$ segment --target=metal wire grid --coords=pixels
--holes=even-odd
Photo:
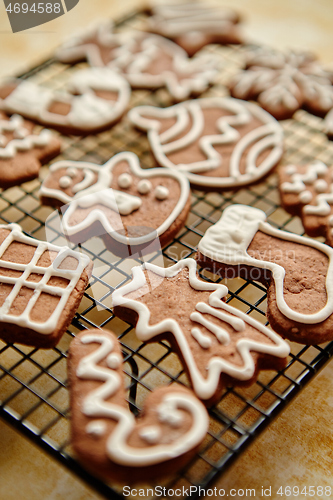
[[[119,258],[106,249],[100,239],[94,238],[80,247],[91,257],[95,265],[92,279],[70,328],[56,348],[47,351],[0,342],[0,416],[6,420],[108,498],[117,498],[121,490],[120,486],[106,484],[86,472],[75,459],[69,442],[69,406],[66,385],[66,359],[69,343],[77,331],[92,327],[104,327],[114,331],[121,341],[125,362],[125,374],[131,411],[138,413],[149,391],[162,384],[177,383],[188,384],[188,380],[177,357],[165,341],[147,346],[136,339],[133,329],[126,323],[113,316],[111,308],[111,294],[114,289],[129,280],[131,267],[141,262],[137,259]],[[303,347],[292,343],[288,366],[281,372],[263,372],[256,383],[247,388],[230,388],[225,391],[219,403],[210,410],[210,429],[198,455],[186,469],[161,484],[167,488],[184,488],[194,485],[207,488],[213,481],[284,407],[329,359],[333,352],[333,342],[322,346]],[[300,234],[304,231],[298,218],[290,217],[279,205],[276,174],[272,174],[264,181],[254,186],[234,192],[215,193],[193,192],[192,207],[186,226],[163,251],[164,265],[170,265],[181,258],[194,256],[198,242],[208,227],[219,219],[223,209],[231,203],[243,203],[265,210],[272,225]],[[109,131],[82,139],[70,137],[63,137],[64,147],[60,159],[90,161],[102,164],[119,151],[130,150],[138,154],[143,167],[150,168],[154,163],[145,135],[134,129],[124,120]],[[64,244],[59,228],[59,214],[48,207],[41,207],[37,194],[40,184],[38,179],[4,191],[0,199],[1,221],[19,223],[27,233],[41,239],[47,239],[57,244]],[[300,110],[294,119],[283,122],[285,134],[285,148],[284,163],[308,161],[316,159],[332,164],[333,147],[321,132],[322,121]],[[237,278],[223,282],[229,287],[229,303],[265,323],[266,291],[261,284]],[[23,76],[49,87],[62,89],[71,72],[77,70],[50,60]],[[224,48],[211,46],[207,50],[222,55],[224,62],[224,71],[216,85],[204,94],[209,96],[226,94],[223,83],[239,64],[244,48]],[[154,92],[134,91],[131,106],[141,104],[170,105],[171,101],[165,89]],[[122,22],[120,28],[141,24],[143,16],[137,14]],[[202,270],[201,278],[213,281],[222,281]],[[48,173],[45,166],[41,172],[41,179]],[[162,258],[153,254],[151,262]]]

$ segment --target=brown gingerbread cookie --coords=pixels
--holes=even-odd
[[[88,68],[74,73],[68,82],[68,92],[57,92],[38,85],[27,80],[16,79],[0,86],[0,109],[10,114],[18,113],[41,124],[54,128],[65,134],[72,134],[81,135],[99,132],[109,128],[122,117],[127,108],[131,93],[128,83],[122,76],[107,68]]]
[[[115,314],[136,327],[136,334],[139,339],[147,342],[167,339],[179,354],[188,373],[195,394],[209,406],[218,401],[224,388],[228,385],[249,384],[255,381],[260,369],[279,369],[285,366],[286,358],[289,353],[289,347],[282,339],[265,326],[224,301],[228,291],[226,286],[201,280],[197,278],[196,263],[193,259],[185,259],[168,268],[162,268],[149,263],[132,269],[133,277],[132,281],[113,292],[112,297]]]
[[[128,250],[131,255],[141,248],[145,248],[156,240],[163,246],[172,240],[185,223],[190,207],[190,191],[187,179],[180,173],[162,169],[141,169],[137,155],[130,152],[124,152],[113,156],[103,167],[91,163],[62,161],[51,166],[49,175],[42,184],[39,194],[43,203],[63,207],[64,214],[62,224],[65,235],[71,240],[79,243],[95,236],[101,236],[109,249],[124,256]]]
[[[112,22],[104,22],[94,26],[83,33],[72,38],[59,48],[55,56],[62,62],[72,64],[86,59],[92,67],[106,67],[115,69],[124,76],[133,88],[159,89],[165,86],[175,101],[181,101],[191,96],[195,96],[206,90],[213,81],[217,73],[217,67],[219,63],[213,56],[203,55],[190,60],[185,51],[176,44],[161,36],[138,31],[128,31],[114,34]]]
[[[308,235],[313,237],[324,236],[328,245],[333,246],[333,166],[329,167],[322,162],[318,161],[305,165],[288,165],[279,168],[279,187],[282,206],[293,215],[297,215],[301,217],[304,228]]]
[[[191,56],[208,44],[238,44],[243,43],[243,37],[238,25],[240,18],[238,14],[232,9],[221,5],[217,2],[210,3],[199,2],[181,1],[176,3],[157,4],[151,10],[152,15],[148,20],[148,30],[159,34],[171,39],[179,45]]]
[[[49,348],[55,346],[67,329],[79,305],[88,282],[92,269],[92,263],[88,257],[72,250],[67,247],[59,247],[24,235],[20,226],[16,224],[0,225],[0,338],[10,343],[16,342],[37,347]]]
[[[263,177],[273,169],[281,158],[283,150],[283,130],[275,119],[257,105],[228,97],[212,97],[187,101],[167,108],[160,108],[152,106],[139,106],[132,109],[128,115],[132,123],[140,129],[147,132],[151,149],[158,164],[169,169],[182,171],[193,185],[215,190],[217,188],[228,189],[252,183]]]
[[[244,205],[231,205],[224,210],[221,219],[207,230],[204,236],[199,242],[197,259],[200,266],[223,277],[232,278],[239,276],[249,280],[261,281],[267,288],[267,316],[272,328],[283,337],[299,343],[311,345],[325,342],[333,339],[333,248],[315,240],[277,229],[266,222],[266,215],[262,210]]]
[[[333,107],[333,73],[325,70],[312,54],[304,52],[298,52],[292,51],[285,53],[264,48],[258,48],[249,55],[246,69],[241,71],[234,76],[230,83],[230,89],[232,96],[240,99],[255,100],[266,110],[279,120],[291,118],[297,110],[303,108],[316,115],[323,116]]]
[[[123,481],[127,484],[167,475],[180,469],[192,458],[206,435],[208,428],[208,415],[206,409],[189,389],[176,385],[156,389],[146,399],[140,419],[136,419],[129,409],[126,401],[122,363],[123,359],[119,343],[115,335],[108,331],[95,329],[82,332],[74,339],[70,346],[68,362],[68,369],[71,406],[71,415],[72,443],[78,458],[86,468],[102,478]]]
[[[61,144],[59,139],[48,130],[44,129],[39,132],[35,131],[36,127],[32,122],[25,120],[19,115],[14,115],[9,118],[6,114],[0,112],[0,187],[5,188],[20,184],[38,177],[40,167],[59,154]]]

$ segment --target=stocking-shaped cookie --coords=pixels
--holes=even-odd
[[[252,207],[241,205],[232,205],[225,209],[220,220],[208,229],[198,246],[198,262],[203,267],[227,277],[241,276],[247,279],[260,281],[267,287],[268,298],[267,315],[272,328],[282,336],[299,343],[310,344],[322,343],[333,339],[333,267],[332,263],[333,248],[312,239],[276,229],[265,221],[266,217],[265,212]]]
[[[300,215],[304,228],[309,235],[314,237],[321,236],[325,236],[327,244],[333,247],[333,166],[329,167],[320,161],[317,161],[307,165],[290,165],[279,168],[279,186],[282,204],[287,211],[294,215]]]
[[[92,264],[87,256],[71,250],[67,247],[60,247],[25,236],[18,224],[0,225],[0,338],[11,343],[15,342],[38,347],[53,347],[58,342],[70,323],[79,305],[91,274]]]
[[[8,113],[18,113],[37,122],[54,128],[66,134],[84,134],[95,133],[108,128],[114,123],[121,118],[127,107],[130,96],[130,87],[125,79],[108,68],[91,68],[75,72],[69,82],[69,90],[74,93],[62,93],[47,89],[29,81],[14,80],[0,87],[0,109]]]
[[[231,188],[257,181],[269,172],[277,163],[281,157],[283,148],[283,132],[277,121],[270,115],[255,105],[232,98],[206,98],[188,101],[168,108],[160,108],[149,106],[136,107],[129,112],[129,117],[133,124],[142,130],[147,131],[149,142],[157,163],[162,166],[183,171],[192,184],[210,188]]]
[[[221,6],[218,2],[212,3],[182,1],[177,3],[155,5],[152,10],[152,15],[148,20],[148,27],[150,31],[157,33],[173,40],[178,44],[191,56],[208,44],[237,44],[242,43],[242,37],[238,27],[239,17],[236,12],[231,9]]]
[[[156,341],[162,338],[168,339],[179,353],[190,378],[193,389],[197,396],[208,405],[218,400],[224,387],[229,383],[251,382],[255,380],[259,369],[278,369],[284,366],[290,348],[281,338],[259,322],[223,301],[228,292],[227,286],[198,280],[196,273],[196,262],[192,259],[185,259],[168,268],[163,268],[147,263],[142,267],[133,267],[133,280],[115,291],[112,296],[115,314],[136,326],[136,335],[142,341]]]
[[[190,60],[185,51],[169,40],[160,36],[137,31],[118,33],[113,33],[113,23],[105,22],[93,27],[87,32],[76,36],[64,44],[57,52],[57,56],[60,61],[67,63],[75,63],[82,60],[87,60],[91,66],[115,68],[126,78],[133,88],[142,88],[155,89],[166,87],[174,100],[180,101],[203,92],[213,81],[216,75],[219,62],[211,56],[201,56]]]
[[[122,364],[122,355],[116,336],[105,330],[91,330],[80,333],[71,344],[69,353],[68,366],[71,408],[72,443],[80,461],[97,475],[105,478],[126,481],[126,484],[168,474],[183,467],[194,454],[206,435],[208,428],[208,416],[205,407],[188,389],[174,385],[154,390],[146,399],[141,418],[137,421],[128,408],[125,398]]]
[[[169,171],[165,169],[142,169],[135,153],[125,152],[116,155],[104,165],[100,166],[90,163],[62,161],[51,166],[50,173],[41,186],[40,195],[43,203],[60,206],[68,203],[63,218],[63,231],[72,241],[81,242],[99,234],[112,251],[122,253],[129,247],[133,250],[141,246],[146,246],[158,238],[162,246],[171,241],[185,222],[190,208],[190,193],[188,181],[181,173]]]
[[[14,115],[10,118],[4,114],[0,112],[0,187],[5,188],[25,182],[38,177],[39,172],[41,165],[47,162],[60,153],[60,141],[48,130],[44,129],[38,133],[33,123],[25,120],[19,115]]]

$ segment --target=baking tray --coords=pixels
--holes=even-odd
[[[106,250],[101,240],[96,238],[81,245],[81,249],[91,257],[95,264],[94,272],[79,309],[69,329],[55,349],[43,350],[0,342],[0,416],[106,497],[112,499],[121,497],[121,486],[104,483],[84,470],[76,460],[70,445],[69,424],[69,400],[66,385],[66,356],[71,339],[78,331],[93,327],[103,327],[114,331],[120,339],[124,356],[128,400],[132,411],[138,413],[148,392],[158,386],[173,383],[188,384],[188,380],[177,357],[166,341],[147,346],[136,339],[134,331],[128,324],[113,316],[111,308],[111,294],[114,289],[131,279],[131,267],[141,263],[133,258],[121,259]],[[197,457],[183,470],[159,484],[168,488],[187,488],[194,485],[208,488],[213,482],[271,421],[298,393],[328,361],[333,352],[333,342],[318,346],[304,346],[292,344],[287,367],[281,372],[262,372],[257,382],[248,388],[229,388],[225,390],[220,402],[210,410],[210,429]],[[194,256],[198,242],[208,227],[219,219],[224,208],[233,203],[247,204],[264,210],[273,226],[302,235],[303,229],[299,219],[289,215],[281,208],[277,185],[277,177],[274,172],[262,182],[245,189],[220,193],[193,191],[191,211],[186,224],[172,243],[163,249],[164,265],[171,265],[179,259]],[[90,161],[101,164],[120,151],[133,151],[138,155],[142,166],[148,168],[154,166],[154,161],[145,135],[133,128],[125,118],[110,130],[94,136],[79,137],[63,137],[63,153],[53,161],[66,160]],[[46,238],[45,221],[48,221],[47,240],[60,245],[65,241],[59,230],[59,215],[49,207],[41,206],[37,194],[41,180],[34,180],[19,186],[3,191],[0,198],[0,222],[18,222],[26,233],[41,239]],[[281,121],[285,134],[285,151],[282,163],[307,162],[317,159],[327,163],[333,163],[333,146],[322,132],[323,120],[298,110],[293,120]],[[238,279],[217,281],[227,284],[230,292],[228,302],[265,324],[266,290],[261,284]],[[51,59],[20,76],[50,88],[61,90],[72,73],[87,65],[66,66]],[[202,96],[222,96],[227,94],[224,84],[241,64],[244,54],[250,47],[230,47],[208,46],[205,51],[220,55],[224,66],[215,85]],[[131,106],[146,104],[166,106],[173,104],[166,90],[153,91],[137,90],[132,93]],[[145,17],[144,13],[135,13],[116,23],[118,30],[141,27]],[[217,277],[208,273],[200,274],[203,279],[215,281]],[[45,178],[49,168],[42,167],[40,178]],[[147,484],[148,489],[156,484]]]

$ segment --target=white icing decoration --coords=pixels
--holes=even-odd
[[[60,93],[47,89],[28,81],[16,80],[17,86],[6,98],[0,100],[0,109],[12,113],[19,113],[40,123],[55,126],[71,127],[75,131],[93,131],[110,125],[120,118],[126,109],[130,96],[130,89],[128,84],[122,76],[107,68],[89,68],[75,72],[69,83],[70,89],[82,95],[73,95],[69,93]],[[48,111],[52,102],[61,102],[70,106],[70,110],[67,116]],[[119,94],[116,101],[108,100],[98,97],[93,90],[104,90]]]
[[[306,204],[311,202],[313,197],[310,191],[306,190],[304,191],[302,191],[299,195],[299,199],[301,202]]]
[[[86,58],[91,65],[100,68],[106,65],[109,68],[114,69],[122,74],[134,88],[159,88],[165,86],[176,100],[182,100],[187,98],[193,93],[201,93],[212,83],[218,71],[216,57],[203,55],[195,58],[189,58],[186,52],[176,44],[160,36],[140,31],[128,31],[124,33],[112,33],[113,24],[104,22],[75,37],[60,48],[57,53],[58,58],[64,62],[74,62]],[[168,65],[165,70],[161,70],[156,74],[149,72],[156,62],[165,58]],[[101,52],[97,45],[86,41],[95,37],[103,49],[104,59]],[[105,64],[105,56],[109,47],[109,61]]]
[[[130,187],[132,184],[133,180],[131,175],[127,173],[122,173],[118,178],[118,186],[125,189]]]
[[[182,212],[188,199],[190,191],[188,181],[181,173],[159,168],[149,169],[141,169],[137,155],[130,152],[123,152],[116,155],[105,164],[101,166],[90,163],[61,161],[50,166],[51,175],[61,169],[75,167],[78,172],[84,171],[86,176],[89,171],[97,176],[97,181],[82,191],[77,192],[72,198],[60,189],[48,188],[45,184],[48,179],[41,186],[39,196],[58,200],[66,204],[70,204],[64,215],[62,222],[64,232],[70,236],[83,229],[87,229],[94,221],[99,220],[107,233],[111,234],[114,239],[127,245],[137,245],[149,242],[165,232]],[[159,177],[172,178],[178,181],[180,188],[180,197],[174,208],[164,221],[155,231],[139,237],[128,237],[115,232],[102,210],[94,209],[85,220],[75,226],[70,226],[69,221],[71,216],[79,206],[92,206],[98,204],[105,205],[123,215],[139,208],[142,203],[142,199],[114,189],[105,189],[112,184],[112,171],[115,166],[123,161],[127,162],[132,174],[150,182],[148,178]],[[103,197],[106,192],[107,197]]]
[[[179,411],[171,404],[167,401],[163,401],[157,408],[158,418],[160,422],[169,424],[170,426],[175,428],[179,427],[182,423],[183,421],[183,417],[180,411]]]
[[[333,184],[328,185],[324,179],[317,179],[328,172],[328,168],[323,162],[317,161],[308,165],[304,174],[296,173],[292,175],[291,182],[284,182],[281,186],[281,192],[299,193],[299,197],[300,201],[307,204],[303,207],[303,213],[310,215],[326,216],[330,214],[333,203]],[[306,184],[313,185],[316,191],[320,193],[315,198],[316,205],[308,205],[313,198],[310,192],[306,190]],[[329,189],[329,192],[324,192],[322,191]]]
[[[86,427],[86,432],[94,437],[99,437],[103,436],[106,432],[107,428],[107,426],[105,422],[101,420],[96,420],[89,422]]]
[[[315,191],[318,193],[322,193],[326,191],[328,189],[328,185],[326,181],[323,179],[318,179],[314,184]]]
[[[69,177],[73,178],[78,174],[78,170],[74,167],[72,167],[67,169],[66,173]]]
[[[72,178],[67,175],[63,175],[59,180],[59,186],[64,189],[68,188],[72,183]]]
[[[333,312],[333,249],[329,246],[312,239],[276,229],[266,222],[266,215],[262,210],[244,205],[232,205],[225,209],[219,221],[208,229],[198,245],[199,252],[214,261],[232,265],[247,265],[270,270],[275,283],[277,307],[283,315],[292,320],[304,324],[315,324],[326,320]],[[309,314],[301,313],[290,308],[285,301],[283,288],[284,284],[285,270],[281,265],[272,262],[258,260],[248,255],[247,249],[257,231],[276,237],[282,240],[302,244],[314,248],[328,256],[329,264],[326,280],[327,301],[325,306],[315,313]],[[237,240],[233,235],[237,234]]]
[[[292,175],[296,173],[297,171],[297,170],[296,166],[292,165],[288,165],[290,166],[287,166],[285,170],[287,174],[291,176]]]
[[[328,224],[331,226],[333,226],[333,215],[331,215],[328,219]]]
[[[111,353],[107,358],[107,363],[108,367],[112,369],[116,369],[121,365],[122,361],[122,359],[119,354],[115,353]]]
[[[158,200],[162,201],[168,198],[169,196],[169,189],[164,186],[159,185],[159,186],[156,187],[155,192],[155,198]]]
[[[148,426],[150,427],[145,427],[141,429],[139,433],[140,437],[148,443],[151,444],[156,444],[159,440],[161,436],[161,430],[159,427],[155,426]]]
[[[152,187],[152,183],[148,180],[146,179],[142,179],[144,180],[140,180],[137,186],[138,192],[143,195],[146,194],[147,194],[151,191]]]
[[[0,267],[20,271],[22,274],[18,277],[0,276],[0,282],[13,285],[13,287],[11,291],[0,308],[0,322],[9,323],[25,328],[29,328],[41,334],[47,335],[53,333],[56,326],[62,314],[72,292],[75,288],[83,272],[91,260],[86,256],[71,250],[67,247],[60,247],[28,237],[23,234],[20,226],[16,224],[11,224],[7,225],[0,225],[0,229],[8,229],[11,231],[0,246]],[[31,320],[30,313],[42,293],[46,293],[59,297],[59,301],[55,309],[48,319],[43,323]],[[2,260],[1,258],[10,244],[15,241],[36,247],[32,260],[27,264],[22,264]],[[23,312],[17,316],[9,313],[11,307],[22,287],[27,287],[35,291]],[[39,267],[37,263],[42,254],[47,250],[57,252],[58,254],[52,264],[48,267]],[[58,269],[65,258],[69,256],[75,258],[78,263],[76,270]],[[51,277],[62,277],[69,281],[66,288],[51,286],[47,284]],[[43,276],[39,282],[26,281],[32,272]]]
[[[154,6],[153,11],[153,15],[148,20],[149,26],[156,30],[164,36],[172,38],[186,35],[186,42],[193,37],[195,43],[202,33],[213,35],[221,36],[233,26],[236,21],[236,16],[232,10],[220,5],[218,2],[212,3],[206,3],[181,2],[171,4]]]
[[[113,403],[111,399],[116,393],[120,387],[122,382],[119,374],[113,370],[99,365],[99,363],[113,351],[114,341],[102,334],[87,334],[81,337],[81,343],[86,344],[100,344],[98,348],[83,358],[80,362],[77,369],[77,377],[87,380],[97,380],[105,383],[91,392],[83,399],[82,411],[86,416],[111,419],[117,422],[116,426],[108,437],[106,443],[106,452],[109,458],[115,463],[127,466],[138,467],[152,465],[178,456],[185,453],[199,444],[206,434],[208,426],[208,416],[205,408],[195,397],[189,394],[173,392],[165,395],[161,404],[167,404],[171,414],[177,414],[180,408],[192,416],[192,427],[172,443],[165,443],[144,448],[135,448],[127,444],[128,440],[136,425],[134,415],[121,405]]]
[[[10,120],[0,119],[0,160],[13,158],[18,151],[27,151],[37,147],[38,148],[47,146],[52,141],[52,135],[50,131],[45,129],[38,135],[28,133],[30,132],[24,127],[24,122],[22,117],[18,115],[12,115]],[[8,141],[3,132],[10,132],[14,134],[14,139]]]
[[[191,329],[191,334],[193,337],[203,349],[207,349],[211,347],[212,345],[212,340],[208,336],[203,334],[199,328],[195,328]],[[193,320],[192,315],[191,318]]]
[[[75,194],[88,189],[90,186],[94,184],[95,178],[95,173],[89,169],[87,168],[88,169],[83,169],[84,178],[78,183],[73,186],[72,190],[74,194]],[[75,170],[78,171],[77,167]]]
[[[157,161],[161,166],[183,171],[191,182],[204,186],[225,187],[239,186],[259,179],[267,173],[276,165],[282,154],[283,132],[278,122],[264,110],[253,104],[235,99],[218,97],[192,100],[166,108],[160,108],[149,106],[141,106],[132,109],[128,115],[131,122],[139,128],[148,131],[148,138],[154,155]],[[190,163],[176,164],[169,159],[169,154],[191,146],[196,140],[207,159]],[[229,165],[229,176],[225,177],[204,176],[199,174],[219,167],[223,161],[221,156],[213,146],[223,144],[234,144],[234,148]],[[216,124],[218,131],[215,135],[201,136],[205,125],[203,109],[220,109],[230,114],[217,120]],[[254,116],[264,124],[256,128],[240,139],[239,131],[234,127],[250,123]],[[160,133],[161,123],[168,118],[175,118],[177,122],[164,132]],[[270,150],[266,158],[257,166],[257,160],[259,155],[266,150]],[[246,154],[246,164],[245,173],[240,173],[240,160]],[[189,123],[193,123],[189,131],[178,140],[178,135],[185,131]]]
[[[148,341],[162,333],[169,332],[174,336],[190,374],[191,379],[194,390],[198,397],[202,399],[210,399],[215,393],[219,384],[221,373],[228,373],[231,377],[243,380],[250,380],[254,373],[255,367],[250,351],[254,350],[280,357],[286,357],[289,352],[289,347],[281,338],[269,329],[249,316],[220,300],[228,294],[228,289],[223,285],[199,280],[196,275],[196,262],[192,259],[185,259],[166,269],[148,263],[143,267],[132,267],[133,278],[131,282],[114,291],[112,297],[114,306],[121,305],[134,311],[138,314],[138,321],[136,327],[136,334],[140,341]],[[237,343],[237,350],[243,361],[243,365],[235,365],[215,355],[211,358],[207,367],[207,378],[203,377],[198,368],[185,336],[177,321],[170,318],[165,319],[154,325],[150,323],[150,311],[145,304],[127,297],[129,293],[140,289],[146,285],[146,279],[143,269],[151,271],[162,278],[170,278],[175,276],[186,267],[189,271],[189,285],[196,290],[211,291],[208,304],[212,307],[232,315],[255,328],[271,340],[272,344],[256,342],[246,338],[241,338]]]

